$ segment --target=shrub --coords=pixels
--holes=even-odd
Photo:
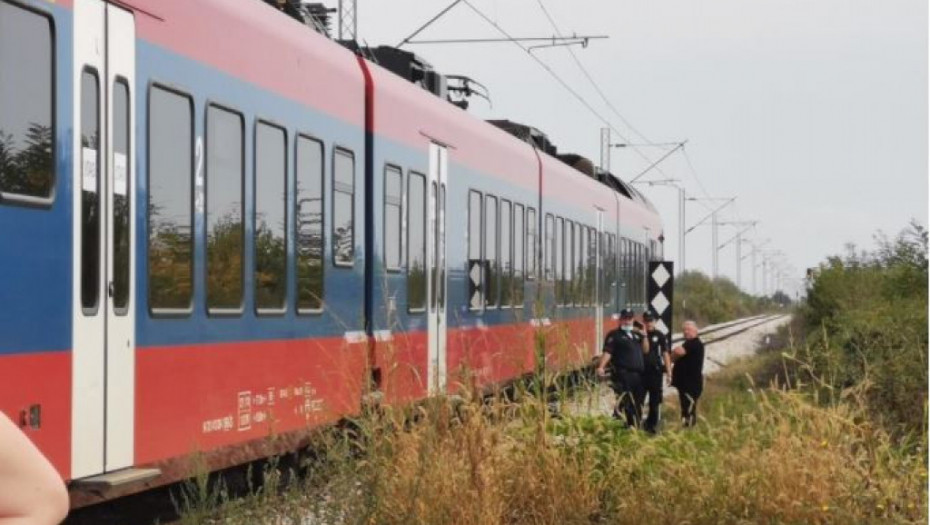
[[[810,360],[812,376],[829,377],[831,383],[846,388],[863,384],[871,418],[878,418],[897,435],[923,434],[926,424],[928,296],[927,230],[913,222],[910,227],[892,240],[881,234],[877,235],[878,248],[874,251],[858,251],[850,245],[845,256],[831,257],[815,271],[806,302],[800,310],[805,323],[807,348],[805,359]]]

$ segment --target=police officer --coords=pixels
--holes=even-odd
[[[644,370],[642,378],[644,391],[648,398],[648,415],[644,422],[644,429],[651,434],[656,432],[660,418],[660,406],[663,396],[663,372],[671,376],[671,362],[670,351],[666,336],[656,329],[655,322],[659,316],[653,312],[647,311],[642,315],[645,323],[649,350],[644,359]]]
[[[620,326],[606,336],[597,371],[600,376],[607,375],[606,366],[611,365],[611,378],[614,390],[618,396],[618,403],[613,416],[618,417],[622,414],[630,427],[638,427],[641,419],[640,408],[643,400],[642,375],[644,368],[644,356],[648,351],[648,344],[642,328],[634,328],[634,315],[631,309],[623,309],[620,313]]]

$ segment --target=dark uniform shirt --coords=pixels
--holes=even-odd
[[[635,332],[626,332],[618,328],[608,333],[605,339],[604,348],[611,356],[610,364],[615,374],[621,370],[640,372],[644,370],[644,364],[642,348],[642,336]]]
[[[690,391],[697,391],[702,389],[703,381],[704,345],[700,338],[686,340],[682,345],[686,352],[684,356],[678,358],[674,365],[673,372],[673,385],[680,389],[684,389]]]
[[[661,374],[665,370],[664,359],[666,354],[670,351],[668,345],[666,336],[657,330],[652,330],[647,333],[649,344],[649,352],[645,357],[645,372],[657,372]]]

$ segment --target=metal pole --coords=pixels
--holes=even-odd
[[[737,233],[736,246],[736,284],[738,289],[741,289],[741,238],[742,232]]]
[[[610,173],[610,137],[611,129],[606,127],[601,129],[601,143],[600,147],[601,161],[601,168],[606,173]]]
[[[686,206],[685,195],[685,191],[683,187],[678,187],[679,195],[679,275],[683,274],[686,268],[685,263],[685,210]]]
[[[753,295],[758,295],[759,293],[757,285],[757,274],[756,257],[757,247],[753,243],[752,252],[752,291]]]
[[[767,256],[763,254],[762,269],[762,295],[767,297]]]
[[[712,214],[712,275],[714,280],[716,280],[718,276],[718,260],[717,256],[718,234],[717,213],[715,210]]]

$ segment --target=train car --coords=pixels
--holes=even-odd
[[[205,458],[210,469],[240,463],[271,453],[267,437],[283,448],[294,447],[309,430],[359,412],[364,402],[404,403],[470,388],[486,390],[540,370],[579,367],[595,353],[611,316],[623,305],[644,306],[645,263],[661,246],[661,221],[647,200],[610,174],[580,172],[550,149],[499,124],[485,123],[357,49],[348,49],[257,0],[0,0],[0,239],[0,302],[0,410],[17,422],[67,480],[107,497],[184,477],[194,454]]]

